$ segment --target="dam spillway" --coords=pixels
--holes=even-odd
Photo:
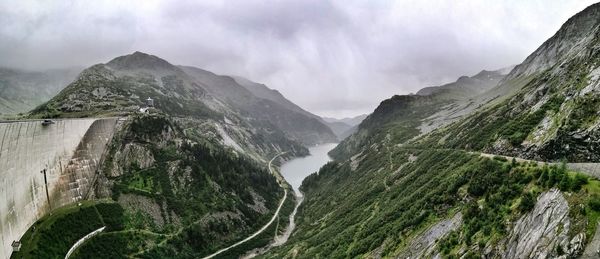
[[[30,226],[52,209],[87,198],[107,146],[111,140],[118,122],[116,118],[106,118],[102,119],[71,119],[57,120],[52,124],[42,126],[42,121],[29,121],[7,122],[0,123],[0,243],[0,258],[9,258],[12,252],[11,242],[20,239]],[[47,188],[45,181],[46,176]]]

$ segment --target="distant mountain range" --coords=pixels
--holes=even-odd
[[[327,125],[333,132],[337,136],[338,140],[342,140],[353,133],[355,129],[354,129],[363,119],[367,117],[367,114],[359,115],[358,116],[340,119],[324,117],[320,117],[307,111],[285,98],[281,93],[276,90],[270,89],[266,85],[253,82],[247,79],[240,77],[234,77],[237,83],[245,87],[255,95],[261,98],[267,99],[278,103],[289,109],[306,115],[307,116],[315,118]]]
[[[90,77],[97,77],[92,80],[99,80],[106,76],[111,80],[115,79],[125,82],[124,77],[132,80],[136,78],[157,78],[156,83],[161,87],[170,84],[182,83],[190,87],[186,89],[182,88],[176,90],[187,92],[176,97],[186,97],[198,98],[207,94],[222,101],[233,108],[249,112],[256,116],[269,120],[301,142],[308,145],[324,142],[336,142],[350,135],[366,115],[343,119],[323,118],[309,112],[284,97],[281,93],[266,86],[238,76],[221,76],[198,68],[187,66],[175,66],[160,58],[139,52],[116,58],[105,65],[100,64],[86,69],[81,68],[49,70],[41,72],[28,71],[0,67],[0,115],[9,116],[27,112],[49,100],[71,83],[81,85],[84,80],[91,84]],[[115,105],[100,101],[94,104],[73,97],[71,102],[65,102],[60,109],[48,110],[45,115],[56,116],[58,111],[64,116],[75,116],[108,113],[115,114],[131,112],[144,103],[142,96],[138,98],[118,97],[128,101]],[[109,94],[102,91],[109,89],[100,84],[100,90],[96,90],[95,95]],[[179,113],[196,105],[189,102]],[[284,114],[274,115],[273,110],[284,110]],[[82,71],[83,78],[78,82],[74,82]],[[144,94],[147,89],[139,88],[137,92]],[[98,110],[94,105],[106,106]],[[169,107],[171,113],[178,108]],[[313,130],[319,131],[319,134],[314,134]],[[280,120],[283,115],[288,119]],[[64,89],[71,93],[73,89]],[[130,107],[123,107],[127,103]],[[271,112],[264,112],[265,108]],[[148,97],[153,94],[148,92]],[[209,102],[209,98],[203,100]]]
[[[68,84],[74,80],[82,69],[77,68],[67,69],[60,69],[41,71],[31,71],[9,68],[0,68],[0,115],[4,116],[27,112],[51,98],[55,95]]]
[[[323,117],[323,120],[327,122],[332,123],[339,122],[344,123],[350,126],[355,126],[361,123],[368,115],[369,114],[364,114],[356,116],[352,117],[348,117],[340,119],[333,118],[327,117]]]
[[[339,119],[333,118],[323,117],[323,119],[327,125],[331,128],[338,138],[340,140],[342,140],[354,133],[357,129],[357,126],[369,115],[363,114],[354,117],[350,117]]]

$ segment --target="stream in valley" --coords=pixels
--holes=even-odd
[[[274,242],[267,247],[251,251],[246,255],[241,258],[251,258],[267,251],[272,247],[285,244],[295,228],[295,223],[294,219],[298,208],[303,200],[303,195],[299,190],[299,188],[305,178],[309,175],[316,172],[324,165],[331,160],[327,153],[335,147],[338,143],[329,143],[314,146],[309,148],[310,154],[309,156],[296,158],[286,162],[281,166],[280,170],[281,174],[292,187],[296,196],[297,203],[293,211],[289,217],[289,224],[285,231],[282,235],[276,236]]]
[[[280,172],[285,179],[292,187],[296,195],[297,203],[293,211],[290,215],[289,224],[285,231],[281,236],[277,236],[273,245],[274,246],[278,246],[284,244],[288,239],[295,227],[295,223],[294,219],[298,208],[303,200],[303,195],[300,191],[299,188],[305,178],[309,175],[316,172],[324,165],[331,160],[327,153],[335,147],[337,143],[320,144],[310,148],[309,147],[310,155],[305,157],[296,158],[286,162],[281,167]]]

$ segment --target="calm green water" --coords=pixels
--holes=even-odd
[[[301,196],[299,189],[303,179],[307,176],[317,171],[325,164],[332,159],[326,154],[338,144],[336,143],[330,143],[328,144],[322,144],[309,148],[310,152],[310,155],[306,157],[296,158],[284,163],[281,168],[281,172],[286,181],[291,184],[296,194]]]

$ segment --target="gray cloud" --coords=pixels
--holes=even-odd
[[[233,1],[32,1],[0,1],[0,65],[32,69],[40,69],[70,66],[84,66],[107,61],[116,56],[139,50],[157,55],[177,64],[193,65],[222,74],[240,75],[276,88],[293,101],[317,114],[331,116],[348,116],[372,111],[380,101],[393,95],[414,92],[422,87],[450,82],[462,75],[472,75],[483,69],[494,69],[518,63],[556,31],[565,20],[594,1],[539,0],[535,1],[330,1],[315,0],[297,1],[290,0],[262,1],[255,0]]]

